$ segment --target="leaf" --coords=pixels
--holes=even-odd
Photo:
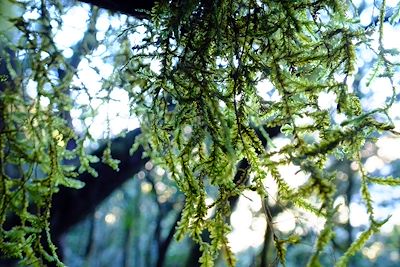
[[[335,267],[345,267],[349,266],[347,264],[351,256],[352,256],[359,251],[360,251],[365,244],[369,239],[378,229],[379,225],[376,225],[372,224],[366,231],[362,232],[358,238],[354,241],[348,249],[339,259],[335,265]]]
[[[84,187],[85,185],[86,184],[82,181],[75,179],[65,177],[61,177],[63,178],[59,179],[59,184],[64,186],[67,187],[71,188],[80,189]]]
[[[392,176],[390,176],[386,178],[380,177],[368,177],[368,181],[372,183],[383,185],[392,186],[400,186],[400,178],[396,178]]]
[[[293,135],[293,130],[294,130],[293,126],[290,124],[286,124],[281,127],[281,132],[287,136],[291,135],[292,133]]]

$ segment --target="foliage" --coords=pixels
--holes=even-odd
[[[396,100],[396,92],[392,77],[395,65],[388,58],[397,51],[385,50],[382,41],[386,7],[382,1],[377,25],[369,30],[379,32],[378,59],[370,78],[386,77],[393,86],[393,94],[385,106],[375,110],[363,111],[358,96],[351,91],[349,80],[353,77],[357,46],[363,44],[373,49],[369,36],[354,18],[357,11],[351,4],[333,0],[303,1],[243,1],[239,0],[199,1],[158,2],[151,12],[151,20],[139,22],[147,31],[142,43],[133,47],[121,40],[122,57],[115,58],[116,64],[124,65],[123,71],[110,82],[124,82],[130,93],[131,104],[141,122],[142,135],[139,140],[154,163],[166,169],[185,196],[185,204],[176,234],[178,240],[188,235],[201,246],[201,266],[212,266],[222,250],[228,266],[235,266],[235,259],[228,243],[230,200],[248,190],[257,191],[262,199],[269,199],[265,178],[270,175],[277,184],[281,205],[295,205],[326,219],[325,227],[317,240],[314,254],[310,257],[309,266],[321,266],[319,255],[333,237],[334,217],[337,209],[331,201],[335,191],[336,174],[325,169],[330,156],[358,161],[362,180],[361,192],[370,216],[370,227],[349,247],[337,264],[342,267],[384,222],[376,221],[368,185],[374,183],[392,186],[399,185],[396,178],[371,177],[363,168],[360,153],[366,140],[380,133],[397,134],[387,111]],[[41,265],[44,259],[62,266],[55,253],[56,247],[51,243],[49,226],[51,199],[60,186],[79,188],[84,185],[74,178],[84,171],[97,175],[90,163],[100,160],[85,153],[84,141],[91,138],[87,130],[80,138],[74,133],[65,117],[74,105],[69,88],[74,72],[52,40],[51,20],[59,21],[64,9],[57,1],[42,1],[41,5],[30,6],[26,3],[15,3],[23,9],[37,9],[41,15],[36,19],[12,18],[10,22],[18,29],[18,42],[14,45],[3,33],[1,56],[8,72],[6,79],[1,79],[0,192],[0,248],[3,254],[22,259],[25,265]],[[310,177],[304,185],[295,189],[282,177],[278,167],[294,164]],[[265,133],[276,125],[291,139],[292,143],[274,150]],[[282,238],[273,234],[279,259],[284,265],[286,248],[296,237]],[[335,94],[336,108],[329,109],[320,105],[318,100],[321,93]],[[106,149],[102,160],[117,170],[118,162],[112,159],[110,149]],[[243,177],[234,178],[240,162],[248,163]],[[7,219],[18,217],[19,223],[11,229],[7,229]],[[38,93],[34,98],[27,96],[28,87],[33,85]],[[80,163],[79,168],[66,162],[77,157]],[[216,198],[208,193],[208,186],[218,190]],[[271,83],[272,89],[259,87],[259,83]],[[159,72],[150,66],[155,62],[161,63]],[[74,150],[67,149],[67,143],[76,142]],[[340,123],[334,114],[340,114],[346,118]],[[206,205],[206,197],[215,198],[212,204]],[[102,100],[106,102],[111,98],[108,93]],[[110,81],[103,81],[106,90]],[[45,240],[50,248],[42,247]],[[96,111],[92,110],[86,116],[90,116]],[[262,145],[267,139],[267,149]],[[60,69],[67,74],[60,76]]]
[[[0,85],[1,95],[0,123],[1,127],[0,144],[0,226],[0,248],[3,256],[22,259],[21,264],[37,266],[43,266],[44,259],[49,262],[54,262],[59,266],[63,266],[56,255],[56,248],[50,239],[50,213],[52,196],[63,186],[79,189],[85,184],[75,178],[81,173],[87,171],[96,175],[90,164],[99,160],[97,157],[87,154],[84,147],[84,141],[91,138],[88,132],[79,138],[74,132],[67,120],[67,115],[74,103],[70,95],[70,85],[75,71],[64,58],[54,42],[50,21],[60,26],[64,7],[56,1],[43,2],[39,5],[9,1],[21,10],[41,13],[39,17],[27,19],[17,14],[9,18],[14,27],[1,32],[1,46],[8,49],[0,49],[1,66],[7,70],[6,77]],[[79,169],[69,162],[79,159],[80,163]],[[72,142],[76,145],[74,149],[67,149],[67,145]],[[105,161],[113,163],[109,156],[105,154]],[[6,8],[2,13],[11,14]],[[29,92],[36,92],[33,97]]]
[[[181,190],[186,196],[186,204],[178,230],[178,238],[186,232],[203,247],[203,266],[212,266],[212,261],[226,244],[224,239],[229,229],[226,223],[230,215],[229,199],[248,190],[256,190],[262,198],[269,198],[264,178],[271,174],[279,188],[279,198],[283,203],[295,205],[326,218],[327,222],[317,242],[315,253],[311,258],[309,266],[319,266],[318,254],[333,237],[333,219],[336,208],[331,201],[335,190],[335,174],[325,171],[327,159],[332,155],[357,160],[366,139],[378,132],[391,131],[394,127],[386,113],[396,96],[393,82],[393,95],[385,108],[363,112],[359,98],[350,90],[348,81],[354,73],[356,46],[371,43],[364,30],[353,17],[356,12],[351,5],[335,1],[189,1],[188,2],[168,5],[160,3],[152,10],[153,24],[146,24],[150,33],[133,51],[130,67],[135,69],[142,90],[134,95],[137,114],[141,119],[143,132],[142,141],[147,146],[147,152],[156,162],[169,170]],[[257,128],[270,128],[281,124],[281,131],[293,140],[290,144],[278,150],[264,150],[261,136],[257,136]],[[277,167],[290,164],[298,165],[301,171],[310,175],[310,179],[298,189],[292,188],[280,175]],[[376,75],[390,78],[392,66],[381,43],[385,8],[383,1],[379,20],[380,44]],[[371,196],[368,189],[368,182],[395,184],[395,179],[374,179],[363,176],[362,194],[368,209],[373,230],[381,224],[374,219]],[[336,96],[336,110],[322,108],[318,102],[319,94],[331,92]],[[279,100],[275,101],[259,88],[256,84],[268,80],[279,94]],[[237,165],[240,161],[248,161],[247,177],[243,183],[234,179]],[[212,205],[206,206],[206,184],[218,188],[219,194]],[[354,248],[359,249],[368,238],[362,238],[352,245],[338,264],[346,261],[353,253]],[[137,60],[159,60],[161,67],[159,71],[152,70],[149,64],[134,65]],[[340,123],[332,117],[334,113],[345,115],[345,120]],[[279,257],[284,264],[285,249],[278,245]],[[211,233],[211,246],[204,240],[202,233]],[[215,207],[215,216],[206,218],[207,210]],[[384,121],[377,121],[378,115],[385,117]],[[227,265],[232,267],[231,260],[227,257]],[[309,123],[300,123],[306,117]],[[369,236],[371,230],[362,235]],[[213,247],[216,242],[222,245]]]

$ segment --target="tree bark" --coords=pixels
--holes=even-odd
[[[52,205],[51,227],[54,237],[58,237],[64,233],[72,226],[79,222],[89,214],[94,211],[96,207],[116,189],[129,179],[133,177],[136,173],[140,171],[148,159],[142,158],[143,148],[139,147],[137,151],[131,156],[129,152],[136,138],[140,133],[140,129],[136,129],[126,134],[126,136],[117,138],[112,141],[111,148],[112,157],[120,161],[119,167],[120,171],[116,171],[107,165],[101,162],[99,162],[91,165],[98,172],[99,176],[95,178],[88,173],[82,173],[78,179],[86,183],[85,187],[79,190],[62,187],[58,193],[54,195]],[[102,159],[103,152],[106,146],[104,145],[92,154]]]
[[[100,7],[111,11],[125,14],[133,16],[140,19],[144,18],[148,18],[148,15],[154,5],[156,1],[154,0],[148,0],[142,1],[138,0],[134,1],[118,0],[117,1],[113,0],[80,0],[80,1]]]

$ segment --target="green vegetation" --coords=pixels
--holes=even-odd
[[[279,206],[301,208],[322,218],[325,224],[314,244],[314,251],[307,266],[322,266],[321,255],[333,238],[339,206],[334,205],[333,197],[337,192],[338,174],[327,167],[331,158],[357,162],[361,180],[361,194],[369,215],[369,227],[351,244],[335,265],[344,267],[349,260],[387,220],[376,220],[369,184],[397,186],[400,182],[397,177],[376,177],[366,171],[361,153],[366,141],[376,139],[383,135],[399,135],[388,113],[397,96],[393,75],[398,65],[389,58],[399,54],[397,50],[383,48],[383,22],[398,23],[400,4],[386,16],[385,0],[381,2],[376,23],[365,28],[359,23],[356,7],[350,2],[330,0],[306,1],[242,1],[238,0],[202,1],[159,2],[152,9],[149,20],[137,21],[128,29],[119,33],[120,50],[112,59],[116,69],[111,77],[102,81],[102,90],[109,92],[99,99],[104,103],[111,101],[111,89],[118,84],[128,92],[131,108],[140,121],[141,133],[132,151],[141,145],[153,164],[166,170],[185,197],[185,203],[175,235],[178,240],[188,236],[200,245],[202,266],[213,266],[219,255],[223,255],[228,266],[235,266],[235,258],[228,241],[232,200],[250,191],[256,191],[264,204],[270,199],[266,177],[272,177],[278,187]],[[67,115],[75,104],[71,96],[71,84],[76,70],[64,57],[52,38],[51,26],[62,24],[63,5],[36,6],[41,15],[34,19],[14,18],[10,21],[18,32],[18,43],[12,43],[2,34],[0,41],[9,49],[0,51],[1,62],[7,71],[1,83],[0,122],[0,247],[2,254],[19,259],[23,265],[42,265],[45,260],[63,266],[50,239],[51,200],[61,186],[79,189],[85,185],[77,177],[85,171],[97,176],[92,164],[100,160],[118,170],[118,160],[113,159],[110,140],[101,158],[86,153],[84,143],[92,137],[86,128],[79,136],[73,130]],[[359,97],[352,89],[350,80],[355,77],[356,49],[362,45],[375,52],[377,59],[370,71],[370,82],[379,77],[387,79],[392,86],[392,96],[387,99],[385,106],[370,110],[363,110]],[[285,266],[287,246],[302,242],[297,234],[282,236],[275,232],[272,223],[268,223],[279,262]],[[300,187],[293,187],[281,173],[278,167],[293,165],[310,177]],[[280,148],[274,148],[268,133],[277,126],[292,142]],[[124,36],[143,26],[147,30],[140,44],[132,46]],[[334,96],[335,106],[327,108],[320,104],[319,98],[324,92]],[[97,111],[94,107],[82,106],[84,118],[93,117]],[[88,38],[84,40],[86,49],[99,44]],[[37,92],[34,98],[27,96],[27,91],[33,86]],[[18,223],[11,228],[6,223],[16,216]],[[264,205],[265,218],[269,221],[271,211]],[[377,46],[371,37],[375,32],[379,35]],[[79,167],[67,162],[77,159],[80,163]],[[76,145],[73,149],[67,148],[72,139]],[[160,64],[159,70],[151,66],[155,61]],[[270,84],[271,88],[259,87],[260,83]],[[205,202],[208,197],[215,199],[210,205]],[[15,3],[26,9],[30,4]]]

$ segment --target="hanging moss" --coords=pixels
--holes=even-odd
[[[354,75],[357,45],[371,45],[368,36],[358,23],[351,3],[336,0],[260,1],[237,0],[191,1],[160,1],[151,11],[151,20],[145,24],[148,32],[141,45],[134,46],[130,52],[127,43],[120,44],[123,56],[114,58],[116,63],[125,66],[112,82],[127,82],[132,108],[141,122],[142,134],[138,141],[146,150],[145,155],[167,170],[185,196],[185,205],[176,233],[178,240],[188,235],[201,246],[201,266],[212,266],[222,251],[228,266],[235,266],[235,258],[228,242],[231,197],[241,195],[247,190],[256,191],[262,199],[269,199],[265,177],[270,175],[278,186],[278,197],[282,205],[295,205],[326,219],[308,266],[320,266],[320,254],[333,237],[334,217],[338,208],[332,204],[336,175],[325,170],[329,156],[359,161],[361,177],[361,193],[370,217],[370,226],[349,248],[336,265],[343,266],[384,223],[374,219],[373,198],[367,185],[374,183],[394,186],[399,184],[397,178],[370,177],[364,170],[359,155],[367,138],[373,137],[376,132],[396,133],[387,112],[396,99],[395,88],[385,107],[366,112],[362,110],[360,100],[348,87],[347,81]],[[0,190],[0,248],[3,255],[21,259],[23,264],[41,266],[47,261],[62,266],[50,237],[49,221],[52,195],[62,186],[80,188],[85,185],[75,178],[82,172],[97,173],[90,165],[100,159],[86,154],[83,143],[91,137],[87,130],[80,138],[74,134],[62,114],[71,110],[73,103],[68,91],[74,73],[53,41],[50,23],[52,17],[59,20],[64,11],[59,1],[42,1],[41,5],[17,4],[24,10],[40,10],[40,19],[11,18],[10,23],[14,25],[18,42],[14,45],[2,32],[0,42],[9,49],[0,49],[0,57],[8,72],[1,75]],[[378,60],[370,77],[386,77],[392,84],[393,66],[387,56],[398,52],[385,50],[382,41],[386,6],[382,1],[377,29],[379,36]],[[280,173],[277,167],[294,164],[311,177],[304,185],[293,189]],[[277,127],[292,141],[278,150],[267,149],[264,145],[273,146],[264,129]],[[285,265],[286,245],[298,243],[297,235],[283,239],[273,233],[279,261]],[[327,111],[318,105],[320,93],[333,93],[336,97],[336,110]],[[256,86],[263,81],[269,81],[278,97],[272,101]],[[117,170],[119,161],[113,160],[109,143],[101,160]],[[216,187],[218,194],[211,206],[206,204],[208,186]],[[26,96],[26,81],[33,81],[37,94],[33,99]],[[345,118],[340,124],[330,117],[330,112],[342,113]],[[71,73],[60,80],[54,79],[54,73],[61,69]],[[79,158],[80,167],[65,164],[66,160]],[[13,54],[28,56],[27,62],[17,62]],[[312,123],[304,126],[296,122],[301,118],[308,118]],[[318,134],[319,141],[308,142],[308,134]],[[6,227],[10,218],[18,218],[15,227]],[[157,60],[162,67],[155,72],[150,65]],[[77,147],[70,151],[65,146],[73,139]],[[239,162],[246,162],[245,170],[238,170]],[[391,20],[395,21],[399,14],[397,6]],[[234,180],[238,171],[243,173],[239,180]],[[206,216],[213,207],[215,216]],[[209,234],[210,242],[204,239],[204,233]],[[39,104],[44,100],[49,101],[47,106]],[[140,90],[130,90],[139,84]],[[49,5],[56,6],[49,12]],[[377,115],[386,120],[377,120]]]
[[[394,128],[389,119],[383,123],[375,121],[374,113],[385,114],[388,107],[368,113],[363,112],[359,99],[348,87],[347,80],[354,75],[357,45],[369,42],[362,28],[352,16],[354,12],[352,6],[338,1],[222,1],[189,1],[184,8],[179,4],[157,4],[152,11],[154,24],[149,41],[139,48],[134,47],[133,60],[149,58],[161,61],[161,72],[153,72],[149,65],[144,67],[135,75],[146,82],[141,91],[135,97],[137,115],[141,118],[144,140],[148,140],[149,154],[172,173],[174,178],[187,197],[183,216],[178,231],[180,238],[185,232],[201,245],[203,253],[202,266],[210,266],[211,261],[221,250],[221,246],[212,246],[227,235],[225,224],[231,214],[226,202],[230,196],[241,194],[246,190],[256,190],[263,199],[269,197],[264,180],[270,174],[277,184],[279,200],[284,203],[291,203],[326,219],[325,228],[321,231],[314,253],[310,259],[309,266],[319,266],[319,254],[333,237],[333,220],[337,207],[333,207],[332,198],[335,192],[335,173],[327,173],[326,161],[332,155],[356,160],[366,140],[377,131],[389,131]],[[254,131],[259,127],[272,127],[281,125],[281,131],[291,139],[291,143],[278,151],[270,152],[264,149],[260,137]],[[305,173],[310,175],[309,180],[298,189],[292,188],[281,176],[277,168],[289,164],[297,165]],[[337,111],[347,117],[341,125],[332,119],[328,111],[318,106],[318,95],[332,91],[336,96]],[[368,182],[393,184],[392,179],[363,178],[361,191],[373,224],[377,225],[373,218],[372,198],[368,189]],[[206,210],[204,184],[211,184],[219,189],[219,195],[213,205],[217,210],[214,217],[205,218]],[[277,101],[268,101],[261,96],[256,84],[265,80],[269,81],[281,98]],[[248,183],[239,186],[234,179],[238,162],[243,161],[250,163],[246,173],[251,178]],[[276,238],[275,243],[280,261],[284,265],[285,253],[284,242]],[[210,244],[206,245],[200,234],[205,231],[212,232]],[[295,122],[304,116],[314,122],[306,127]],[[307,143],[306,135],[318,133],[320,141]],[[387,69],[390,65],[389,61],[384,61],[385,53],[382,49],[380,55]],[[355,241],[358,250],[367,239]],[[159,44],[151,55],[147,52],[155,43]],[[353,253],[347,252],[341,262],[346,261]],[[190,125],[192,131],[186,135],[184,129]],[[380,68],[377,72],[388,75],[387,71]],[[381,12],[379,25],[383,24],[384,17]],[[384,2],[380,8],[383,13],[386,7]],[[280,160],[274,160],[276,154]]]

